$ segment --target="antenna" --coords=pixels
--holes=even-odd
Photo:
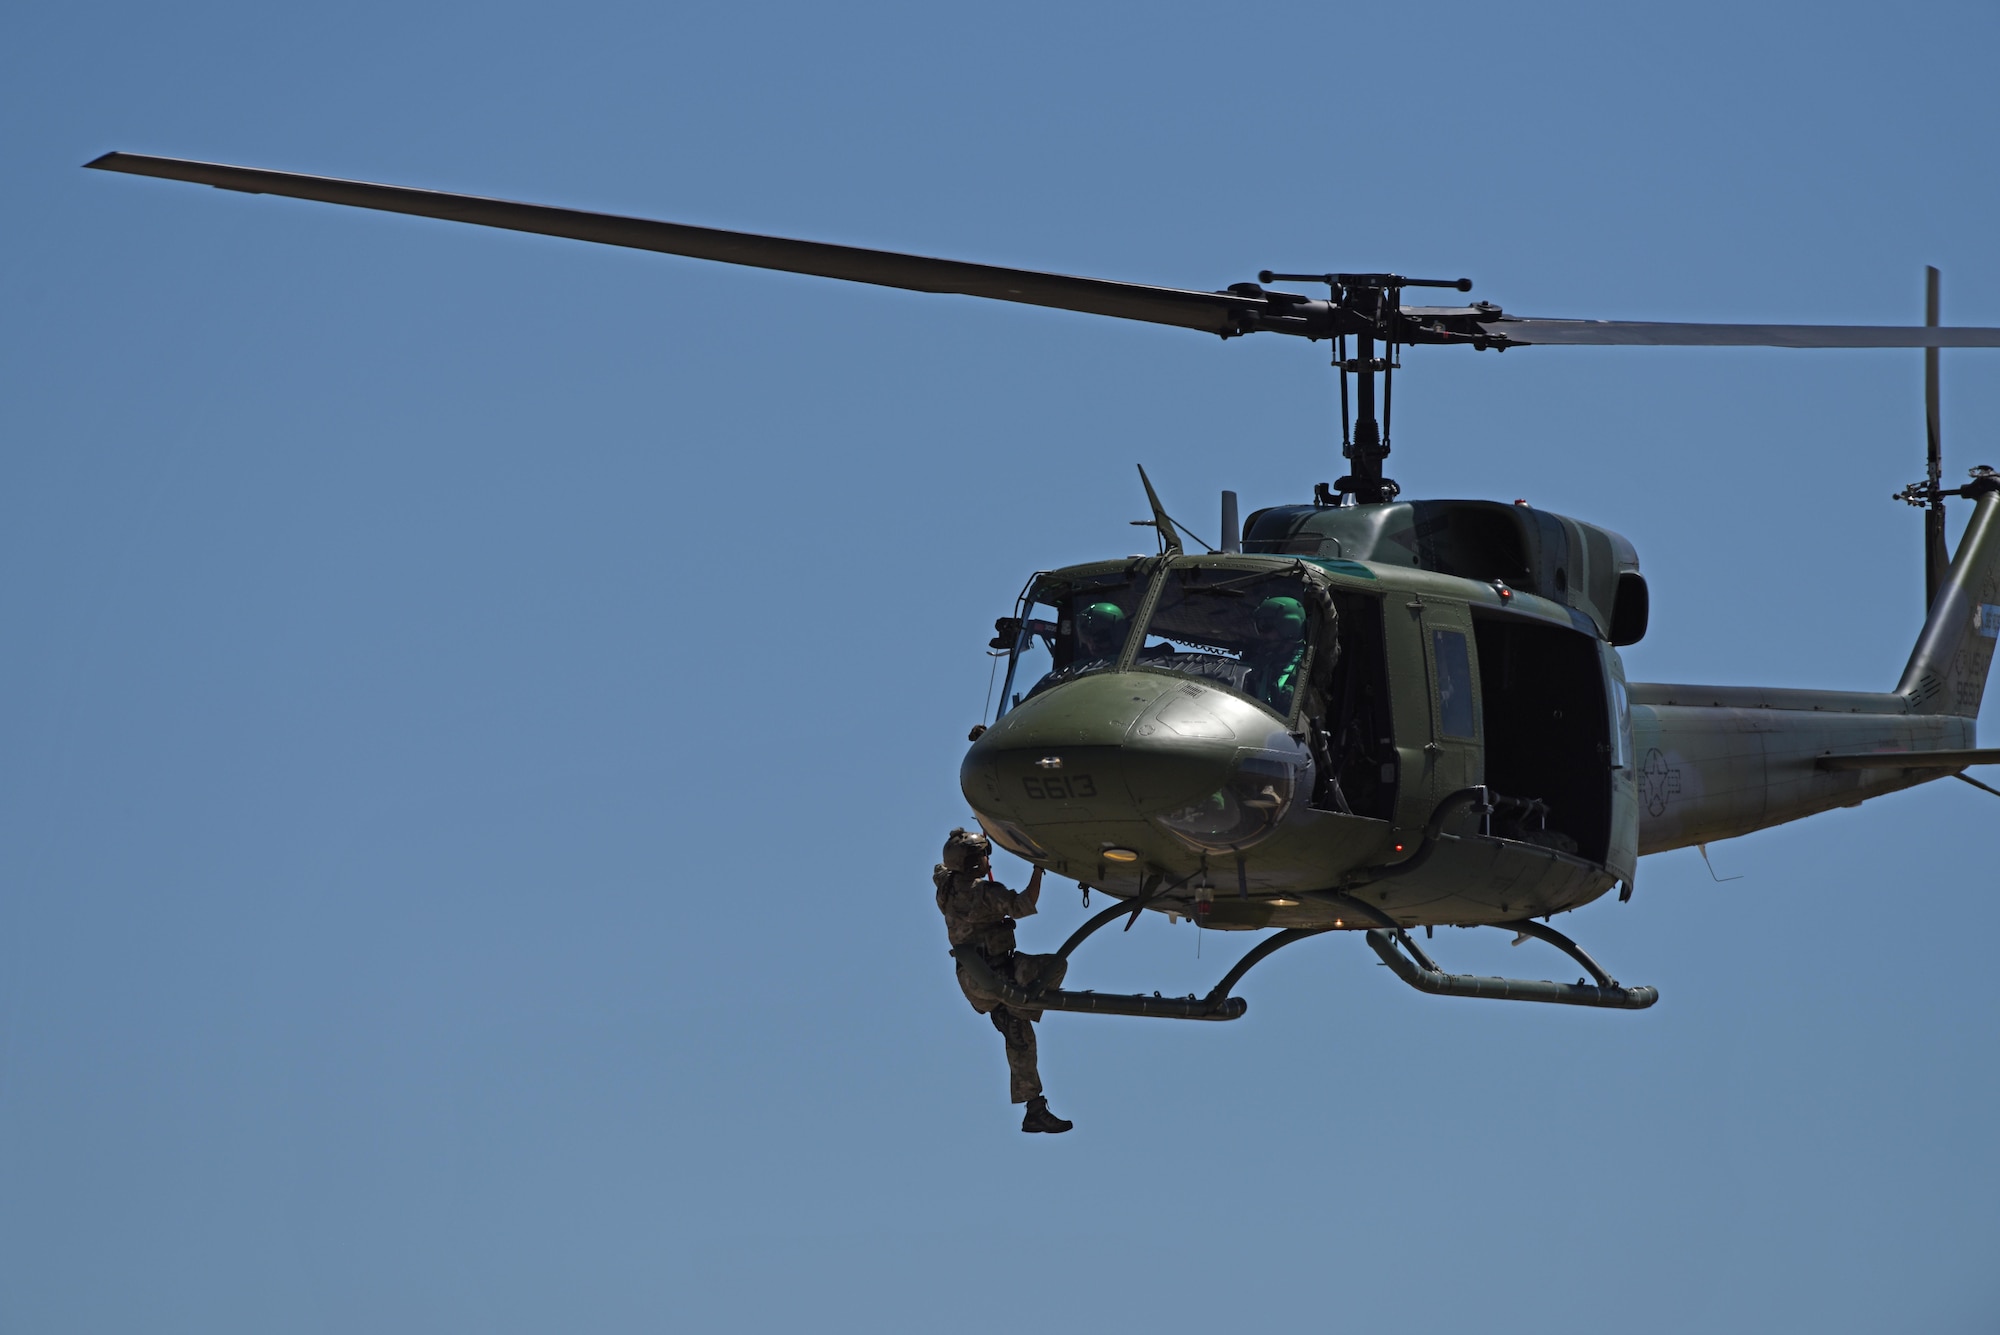
[[[1166,513],[1142,465],[1138,465],[1138,469],[1154,518],[1149,521],[1133,521],[1138,525],[1155,527],[1161,539],[1163,554],[1174,556],[1181,556],[1183,548],[1179,532],[1173,521]]]

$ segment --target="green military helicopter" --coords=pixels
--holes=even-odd
[[[1114,900],[1070,935],[1063,957],[1099,928],[1149,909],[1225,930],[1275,929],[1202,997],[1021,989],[968,960],[980,983],[1015,1007],[1213,1020],[1243,1015],[1235,984],[1273,950],[1326,931],[1356,930],[1401,979],[1428,993],[1631,1009],[1653,1005],[1656,989],[1621,985],[1547,920],[1621,888],[1628,898],[1639,856],[1747,833],[1950,775],[1995,792],[1963,771],[2000,758],[1975,746],[1976,719],[2000,629],[2000,473],[1982,467],[1956,489],[1941,482],[1936,349],[2000,346],[2000,329],[1938,327],[1934,269],[1926,326],[1881,327],[1613,322],[1515,317],[1495,305],[1403,306],[1406,289],[1470,290],[1471,282],[1371,273],[1275,274],[1212,293],[1041,273],[406,188],[114,152],[88,166],[927,292],[955,293],[1189,328],[1224,337],[1271,332],[1330,342],[1340,378],[1346,475],[1304,503],[1261,509],[1238,523],[1234,494],[1223,493],[1221,549],[1191,554],[1142,471],[1158,552],[1034,574],[989,648],[1007,664],[998,717],[975,729],[959,778],[979,822],[1003,848]],[[1633,546],[1611,530],[1516,503],[1403,499],[1386,475],[1394,373],[1403,349],[1419,344],[1494,350],[1537,345],[1696,345],[1927,349],[1928,475],[1898,497],[1925,509],[1928,618],[1896,689],[1881,693],[1629,683],[1617,651],[1646,634],[1649,595]],[[1445,973],[1410,934],[1437,926],[1496,926],[1555,945],[1586,971],[1576,984]],[[1946,555],[1944,501],[1954,495],[1974,505],[1956,554]],[[1324,297],[1267,286],[1275,282],[1325,287]]]

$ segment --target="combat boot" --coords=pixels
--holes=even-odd
[[[1046,1097],[1037,1096],[1027,1103],[1021,1130],[1026,1133],[1042,1133],[1057,1134],[1069,1131],[1075,1125],[1072,1121],[1060,1118],[1048,1110]]]

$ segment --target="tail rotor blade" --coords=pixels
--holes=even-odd
[[[1942,487],[1940,384],[1940,349],[1934,345],[1925,347],[1925,396],[1929,505],[1925,513],[1926,609],[1934,604],[1949,562]],[[1927,266],[1925,327],[1936,328],[1940,322],[1940,271],[1934,266]]]

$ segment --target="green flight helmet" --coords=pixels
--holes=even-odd
[[[1306,628],[1306,612],[1301,602],[1293,597],[1278,596],[1267,598],[1253,613],[1253,625],[1259,634],[1268,637],[1285,636],[1289,638],[1302,638]]]
[[[1080,628],[1086,636],[1094,640],[1107,641],[1122,634],[1128,621],[1128,614],[1119,604],[1106,601],[1093,603],[1085,607],[1079,615]]]

